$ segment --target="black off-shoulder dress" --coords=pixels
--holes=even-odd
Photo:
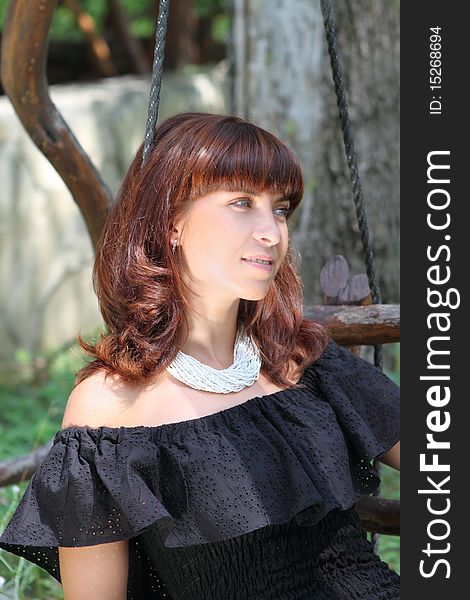
[[[241,404],[205,417],[153,427],[69,427],[56,433],[53,446],[32,479],[0,540],[0,548],[34,561],[60,582],[58,546],[79,547],[129,539],[128,600],[390,600],[399,598],[399,575],[374,553],[353,507],[361,495],[373,493],[380,479],[370,460],[388,451],[399,439],[399,387],[372,365],[330,340],[322,356],[305,370],[300,382],[306,386],[298,390],[289,389],[250,399]]]

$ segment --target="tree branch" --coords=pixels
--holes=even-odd
[[[31,452],[25,455],[0,462],[0,487],[22,482],[30,479],[44,459],[52,446],[53,440],[51,439],[45,444]]]
[[[46,75],[47,53],[47,38],[57,0],[43,0],[33,3],[28,0],[11,0],[5,21],[2,39],[1,64],[1,77],[5,92],[9,97],[18,116],[34,142],[56,169],[68,187],[82,214],[95,247],[111,203],[111,194],[101,177],[67,125],[49,96]]]
[[[140,41],[131,34],[127,16],[119,1],[120,0],[108,0],[108,8],[109,18],[116,32],[132,63],[135,72],[141,74],[148,74],[151,70],[151,65],[144,52]]]
[[[117,71],[112,59],[109,46],[104,38],[97,33],[94,20],[91,15],[84,11],[81,6],[79,0],[63,0],[63,4],[69,9],[76,19],[77,25],[84,35],[90,48],[92,58],[99,72],[104,76],[113,76],[117,75]]]

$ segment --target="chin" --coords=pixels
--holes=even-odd
[[[251,301],[258,301],[264,299],[267,295],[269,288],[263,292],[259,292],[247,293],[240,295],[240,299]]]

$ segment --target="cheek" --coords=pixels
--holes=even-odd
[[[229,219],[223,219],[214,211],[208,214],[202,212],[188,224],[183,245],[188,260],[196,269],[213,270],[214,266],[220,264],[221,269],[229,261],[233,261],[240,253],[240,232]]]
[[[285,257],[288,251],[289,245],[289,232],[286,225],[284,232],[282,232],[281,245],[281,253],[283,258]]]

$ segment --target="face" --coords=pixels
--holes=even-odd
[[[237,299],[258,300],[264,298],[288,250],[288,229],[286,216],[289,208],[289,201],[276,194],[265,192],[255,195],[242,192],[217,191],[196,199],[193,203],[189,214],[184,221],[176,224],[179,249],[183,254],[192,281],[188,280],[191,289],[198,293],[210,293],[230,301]],[[271,264],[261,264],[247,260],[263,256],[272,260]]]

